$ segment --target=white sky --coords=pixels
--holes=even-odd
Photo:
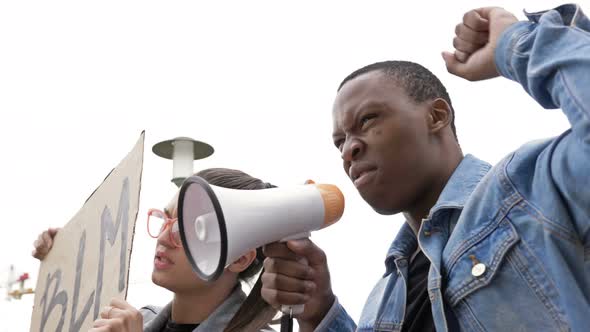
[[[353,318],[358,319],[366,297],[384,269],[383,257],[402,222],[401,216],[379,216],[361,199],[341,168],[341,159],[331,140],[331,107],[338,83],[350,72],[373,61],[401,59],[419,62],[437,74],[449,90],[456,112],[456,126],[463,150],[493,163],[528,140],[558,135],[569,126],[561,111],[544,111],[514,83],[500,79],[473,84],[448,75],[439,52],[451,49],[454,28],[466,10],[491,3],[487,1],[293,1],[289,3],[274,1],[161,2],[147,1],[0,1],[0,168],[0,205],[4,213],[4,226],[0,243],[0,281],[11,263],[16,265],[18,272],[29,272],[33,278],[29,286],[34,287],[39,263],[30,256],[33,241],[44,228],[64,225],[111,170],[133,146],[142,130],[146,129],[146,146],[141,200],[132,259],[128,301],[135,306],[166,303],[171,297],[149,281],[155,242],[145,233],[145,215],[149,207],[164,207],[177,188],[170,182],[173,164],[152,154],[151,147],[158,141],[186,135],[213,145],[216,151],[212,157],[195,163],[195,170],[211,167],[235,167],[276,185],[300,183],[309,178],[339,185],[347,198],[345,215],[338,224],[311,236],[328,254],[334,291]],[[10,302],[0,299],[0,331],[28,331],[33,297],[28,294],[23,300]],[[495,1],[523,19],[522,8],[532,11],[554,7],[558,1]],[[590,14],[590,2],[579,1]]]

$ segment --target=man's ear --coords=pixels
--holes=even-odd
[[[235,261],[230,265],[228,266],[228,270],[235,273],[239,273],[247,269],[254,260],[256,257],[256,249],[255,251],[254,249],[249,251],[245,254],[241,256]]]
[[[430,132],[438,132],[446,127],[450,127],[450,125],[453,120],[453,115],[451,107],[447,102],[447,101],[441,98],[437,98],[431,102],[431,106],[429,112],[429,126]]]

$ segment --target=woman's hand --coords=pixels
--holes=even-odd
[[[108,306],[105,307],[100,313],[100,318],[94,321],[93,327],[90,332],[143,332],[143,316],[139,311],[125,301],[117,299],[113,299]]]
[[[53,245],[53,240],[59,229],[60,228],[50,228],[38,235],[38,239],[33,242],[34,249],[32,252],[32,256],[40,260],[44,259],[51,249]]]

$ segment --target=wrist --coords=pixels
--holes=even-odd
[[[315,310],[312,315],[302,318],[298,319],[298,324],[301,332],[314,331],[326,316],[332,307],[334,303],[335,299],[335,295],[331,291],[320,301],[321,305]]]
[[[513,64],[513,54],[520,54],[515,48],[519,41],[530,33],[533,26],[532,22],[523,21],[515,22],[502,31],[502,32],[498,38],[496,46],[494,50],[494,64],[498,74],[511,80],[516,80],[516,74],[512,66]]]

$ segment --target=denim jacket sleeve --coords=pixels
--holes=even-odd
[[[352,332],[356,330],[356,325],[352,319],[345,310],[340,304],[337,298],[336,298],[332,306],[324,318],[316,328],[313,332]]]
[[[567,207],[568,218],[555,218],[567,224],[570,219],[572,224],[568,226],[586,246],[590,243],[590,150],[590,21],[583,13],[579,6],[571,4],[561,6],[549,11],[537,13],[527,13],[528,22],[518,22],[509,27],[502,35],[495,51],[496,66],[501,75],[518,82],[544,108],[561,108],[571,125],[571,129],[559,137],[551,147],[552,151],[538,161],[550,175],[542,179],[530,178],[530,186],[534,187],[532,193],[540,203],[542,209],[551,210],[555,202],[550,200],[543,192],[549,186],[554,186]]]

